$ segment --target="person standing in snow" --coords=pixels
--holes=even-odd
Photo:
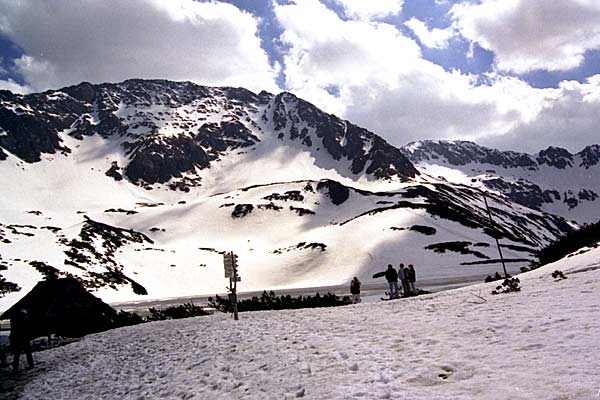
[[[408,281],[411,293],[414,295],[418,294],[417,293],[416,286],[415,287],[416,281],[416,272],[413,265],[409,263],[408,270]]]
[[[388,267],[386,271],[385,276],[389,286],[389,295],[390,299],[398,297],[398,275],[396,271],[393,267],[392,264],[388,264]]]
[[[408,297],[409,295],[409,287],[407,269],[406,269],[404,264],[400,264],[399,266],[398,273],[399,279],[400,279],[403,291],[403,297]]]
[[[360,295],[360,289],[361,283],[358,279],[357,277],[354,277],[350,285],[350,290],[352,297],[352,304],[360,303],[361,302]]]
[[[19,370],[19,364],[21,352],[25,352],[27,359],[29,369],[34,368],[34,362],[32,354],[30,342],[31,338],[31,321],[26,309],[20,309],[15,313],[11,319],[11,330],[9,338],[11,347],[14,355],[13,358],[13,372],[17,373]]]

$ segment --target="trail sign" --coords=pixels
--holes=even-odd
[[[234,276],[234,265],[233,258],[231,253],[225,253],[223,257],[224,268],[225,272],[225,276],[226,278],[230,278]]]
[[[234,319],[238,321],[237,300],[237,282],[241,282],[241,277],[237,274],[238,262],[238,256],[233,253],[234,252],[231,252],[223,254],[223,261],[225,273],[225,277],[229,279],[229,299],[233,304],[233,309]]]

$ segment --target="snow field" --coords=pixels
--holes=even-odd
[[[600,249],[595,249],[520,276],[522,292],[493,296],[489,294],[495,284],[482,284],[415,298],[335,308],[241,313],[238,323],[222,314],[185,320],[156,322],[91,335],[76,343],[37,354],[42,367],[32,372],[28,383],[22,388],[21,399],[57,398],[108,399],[277,399],[297,398],[320,399],[568,399],[592,399],[600,388],[600,359],[594,354],[600,339],[600,306],[596,298],[600,285]],[[567,274],[568,279],[556,282],[549,276],[557,268]]]

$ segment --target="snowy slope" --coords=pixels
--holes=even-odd
[[[600,364],[596,351],[600,334],[600,308],[596,299],[600,286],[600,247],[519,276],[522,292],[492,296],[493,284],[484,284],[409,299],[325,309],[241,313],[239,322],[223,314],[186,320],[156,322],[88,336],[76,343],[37,354],[38,364],[16,391],[19,399],[59,398],[120,399],[157,398],[206,399],[340,399],[357,398],[380,399],[593,399],[600,389],[597,374]],[[568,276],[566,280],[556,281],[549,275],[558,268]]]
[[[503,196],[489,195],[489,202],[499,227],[489,223],[480,190],[419,174],[401,152],[374,134],[322,111],[290,94],[252,93],[243,89],[203,87],[184,82],[130,80],[120,84],[82,85],[24,97],[0,91],[0,124],[6,133],[0,137],[0,187],[5,188],[0,196],[0,273],[8,281],[18,284],[23,290],[0,297],[0,309],[7,308],[44,277],[74,275],[107,302],[221,293],[227,283],[223,277],[222,253],[233,250],[240,256],[241,291],[345,284],[354,275],[366,281],[389,263],[414,263],[421,278],[484,276],[500,269],[493,235],[499,236],[511,272],[529,264],[536,250],[572,228],[563,219],[513,203]]]
[[[579,224],[596,222],[600,216],[598,212],[600,205],[600,145],[589,145],[577,154],[572,154],[563,148],[551,147],[532,155],[510,151],[501,151],[484,147],[471,142],[461,141],[430,141],[415,142],[403,147],[402,151],[419,169],[429,175],[442,177],[448,181],[470,185],[501,193],[518,203],[564,217],[569,220],[576,220]]]

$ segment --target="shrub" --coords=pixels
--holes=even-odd
[[[147,318],[148,321],[154,321],[170,319],[178,319],[194,317],[199,316],[208,315],[209,313],[200,306],[195,305],[192,303],[185,303],[185,304],[176,306],[172,306],[165,309],[161,309],[151,308],[149,310],[150,314]]]
[[[117,315],[115,323],[116,327],[121,327],[134,325],[139,324],[145,322],[141,316],[134,312],[128,312],[120,310]]]
[[[328,293],[322,296],[318,292],[313,296],[303,296],[293,297],[290,295],[284,295],[278,296],[272,291],[268,292],[264,291],[260,297],[255,296],[250,299],[245,299],[238,302],[238,312],[248,311],[271,310],[293,309],[323,307],[332,307],[336,306],[347,305],[351,303],[349,296],[340,297],[328,292]],[[233,305],[229,298],[216,295],[215,298],[209,297],[209,306],[221,312],[233,312]]]
[[[557,281],[565,279],[567,279],[567,278],[562,271],[558,270],[554,270],[556,271],[552,272],[551,276]]]
[[[515,277],[508,277],[503,281],[502,285],[497,286],[496,289],[491,292],[491,294],[496,295],[501,293],[505,293],[518,292],[521,290],[520,285],[519,287],[520,282],[519,278]]]

